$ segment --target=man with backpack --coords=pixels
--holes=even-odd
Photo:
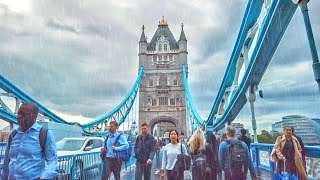
[[[152,161],[155,154],[156,149],[155,148],[155,140],[153,136],[149,133],[149,128],[147,124],[148,123],[142,123],[141,128],[142,134],[137,137],[135,146],[134,150],[136,161],[136,165],[135,180],[141,180],[143,175],[144,176],[144,180],[150,180],[151,178],[151,171]]]
[[[247,145],[243,142],[238,140],[237,139],[235,135],[235,130],[234,126],[231,125],[226,128],[226,134],[228,139],[222,142],[221,143],[219,147],[219,162],[225,174],[225,180],[244,180],[246,179],[248,168],[250,172],[252,179],[257,179],[256,175],[251,158]]]
[[[39,111],[38,107],[32,103],[23,103],[20,107],[18,111],[17,120],[19,127],[10,133],[8,143],[6,148],[2,172],[1,173],[1,180],[15,179],[16,180],[37,179],[35,180],[46,179],[51,179],[55,178],[56,174],[57,164],[57,155],[55,141],[54,137],[51,131],[44,128],[39,125],[36,121],[37,116]]]
[[[124,136],[123,136],[118,132],[117,131],[118,127],[118,123],[115,121],[111,121],[109,124],[110,131],[110,135],[108,135],[105,141],[105,146],[100,150],[102,151],[101,156],[103,160],[104,164],[103,172],[102,175],[102,179],[105,180],[109,179],[111,172],[113,172],[115,180],[120,180],[120,174],[122,162],[121,156],[120,152],[124,152],[128,150],[129,148],[129,144]]]

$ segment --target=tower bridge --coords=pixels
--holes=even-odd
[[[319,61],[307,8],[308,0],[250,0],[247,5],[237,38],[216,98],[213,102],[209,116],[205,118],[200,117],[193,102],[188,82],[188,69],[188,53],[188,40],[182,23],[179,39],[176,40],[170,29],[167,21],[163,18],[160,22],[150,42],[146,39],[146,29],[143,25],[139,45],[139,73],[131,89],[123,100],[111,111],[97,119],[85,124],[81,124],[77,122],[70,122],[61,118],[0,74],[0,120],[10,123],[12,128],[17,122],[16,117],[19,106],[24,102],[32,102],[38,105],[40,110],[38,118],[39,121],[52,122],[79,127],[85,136],[104,136],[109,134],[108,125],[109,121],[117,121],[121,126],[125,122],[131,126],[130,114],[138,98],[139,111],[138,126],[145,122],[149,124],[152,130],[157,136],[161,136],[167,131],[173,128],[188,135],[198,128],[202,128],[208,132],[217,132],[236,119],[239,113],[248,102],[250,106],[252,124],[254,135],[254,140],[257,144],[257,121],[255,117],[255,102],[259,84],[264,75],[293,16],[300,7],[304,19],[307,36],[311,53],[312,67],[315,79],[320,89],[320,66]],[[256,144],[252,156],[260,157],[259,151],[265,151],[264,155],[269,152],[272,145],[262,145]],[[256,158],[255,161],[257,168],[266,169],[270,172],[268,160],[263,164]],[[310,158],[320,158],[318,148],[310,148]],[[13,111],[9,106],[1,97],[12,97],[14,101]]]

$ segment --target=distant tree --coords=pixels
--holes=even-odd
[[[273,138],[268,131],[264,130],[262,130],[260,135],[257,136],[259,144],[260,143],[274,143],[273,140]]]
[[[273,142],[271,143],[275,143],[276,140],[278,136],[279,136],[283,135],[277,131],[273,131]]]

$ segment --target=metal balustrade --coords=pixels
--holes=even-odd
[[[265,176],[274,177],[275,163],[272,163],[269,159],[271,153],[274,146],[274,144],[268,144],[254,143],[252,144],[251,145],[251,153],[254,165],[254,166],[260,175],[263,174]],[[305,146],[306,150],[306,165],[307,173],[310,179],[320,179],[320,146]]]
[[[57,170],[58,174],[56,179],[62,180],[88,179],[92,180],[97,179],[101,179],[102,169],[103,164],[100,158],[100,152],[88,152],[86,153],[69,155],[67,156],[58,156],[58,166]],[[271,178],[274,174],[275,164],[270,161],[269,158],[272,150],[275,144],[270,144],[252,143],[251,146],[251,153],[255,169],[257,170],[258,174],[263,177],[267,177]],[[320,146],[306,146],[306,162],[307,172],[310,179],[320,179]],[[0,170],[3,165],[3,160],[5,149],[7,143],[0,143]],[[126,163],[126,167],[122,166],[122,170],[127,170],[127,168],[134,164],[136,160],[132,155],[130,160]]]
[[[94,180],[100,180],[102,175],[102,171],[103,165],[102,161],[100,158],[100,152],[87,152],[85,153],[77,154],[62,156],[58,156],[57,175],[55,179],[58,180]],[[0,171],[3,166],[3,161],[5,150],[7,143],[0,143]],[[127,163],[123,163],[122,170],[128,170],[129,167],[131,171],[131,167],[136,161],[132,154],[130,159]],[[134,146],[133,149],[134,152]]]

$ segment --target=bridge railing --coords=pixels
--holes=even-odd
[[[100,158],[100,151],[98,152],[90,152],[68,155],[62,156],[58,156],[57,174],[56,179],[59,180],[74,180],[81,179],[100,180],[102,175],[102,171],[103,165],[102,161]],[[0,143],[0,172],[2,169],[5,150],[7,143]],[[135,157],[134,159],[133,154],[130,159],[127,163],[123,164],[122,170],[125,170],[136,162]],[[134,147],[133,150],[134,152]]]
[[[258,170],[258,174],[267,174],[271,177],[273,177],[275,168],[275,163],[271,162],[269,159],[271,153],[274,146],[274,144],[273,144],[252,143],[254,144],[251,144],[251,152],[254,165],[254,167]],[[306,152],[306,161],[307,173],[310,179],[320,179],[320,146],[305,146]]]

